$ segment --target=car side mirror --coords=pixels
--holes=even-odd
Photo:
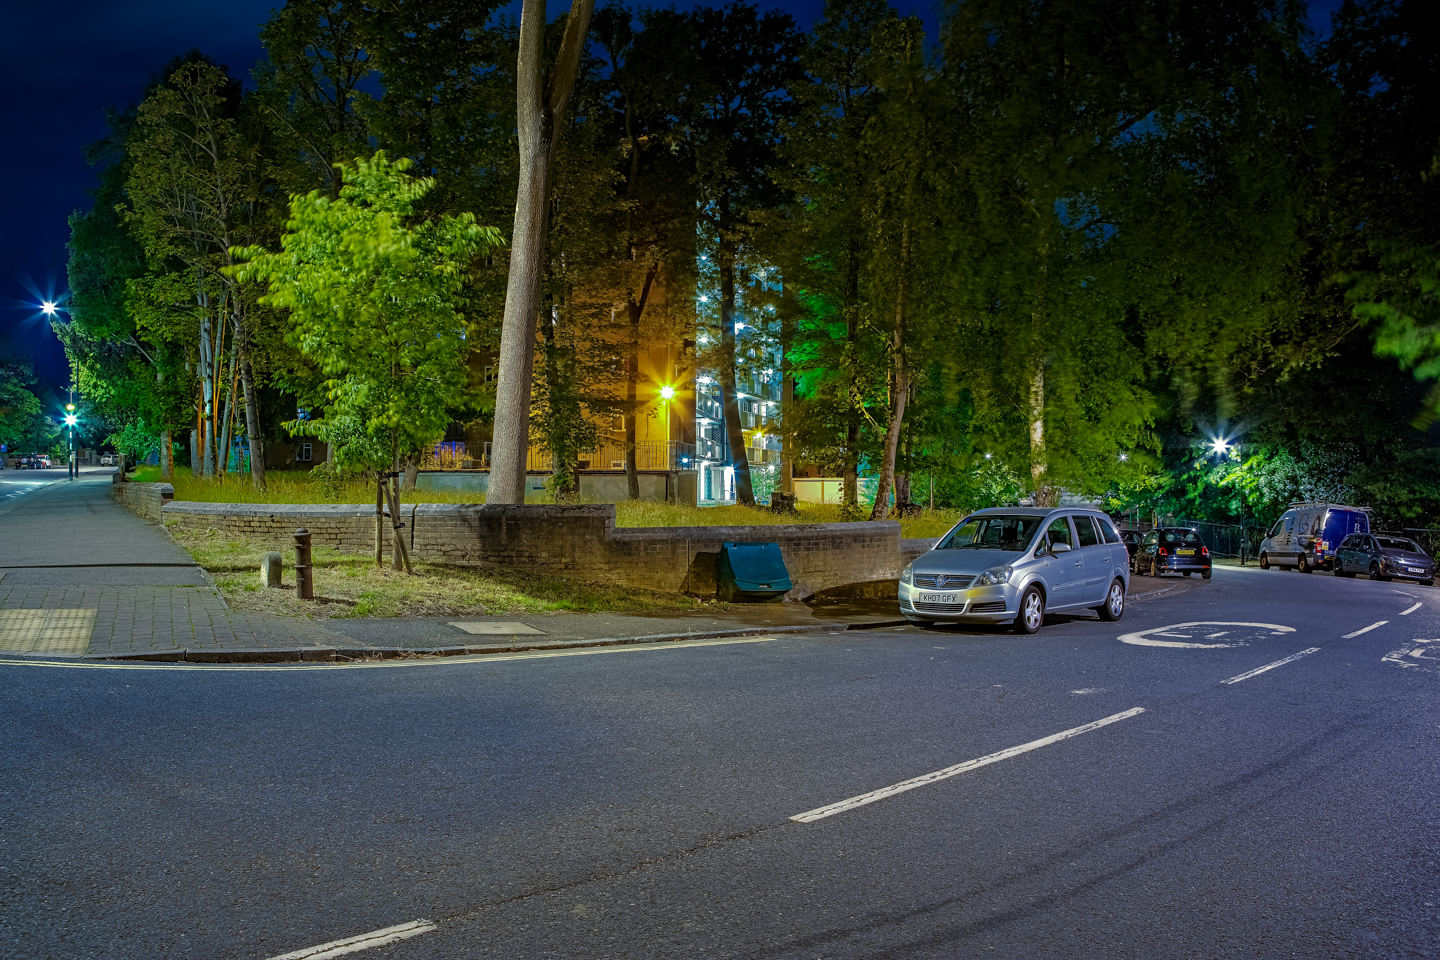
[[[1068,552],[1072,549],[1069,543],[1062,542],[1052,543],[1050,548],[1053,553],[1057,554]]]

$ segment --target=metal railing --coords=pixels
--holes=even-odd
[[[488,470],[490,466],[490,443],[486,443],[479,457],[470,452],[464,442],[446,441],[437,444],[421,457],[420,468],[424,470]],[[673,441],[644,441],[636,443],[636,465],[638,470],[676,470],[688,468],[695,455],[695,445]],[[578,458],[582,470],[624,469],[626,457],[624,444],[608,443],[582,453]],[[527,453],[526,469],[532,471],[550,471],[555,467],[551,451],[532,444]]]

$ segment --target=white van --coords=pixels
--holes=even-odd
[[[1344,538],[1353,533],[1369,533],[1371,528],[1370,508],[1333,503],[1292,503],[1270,531],[1260,548],[1259,563],[1262,570],[1270,567],[1295,568],[1306,574],[1317,568],[1328,569],[1332,565],[1336,549]]]

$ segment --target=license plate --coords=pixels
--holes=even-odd
[[[1177,555],[1182,556],[1193,556],[1195,552],[1194,550],[1177,550]]]
[[[1410,567],[1408,569],[1410,573],[1420,574],[1424,572],[1423,568]]]
[[[961,595],[957,593],[921,593],[918,599],[922,602],[949,604],[958,604],[963,603],[963,599]]]

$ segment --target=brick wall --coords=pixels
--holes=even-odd
[[[120,475],[117,471],[110,493],[112,497],[138,515],[157,522],[161,522],[163,506],[173,501],[174,493],[173,485],[166,483],[152,483],[118,482]]]
[[[900,568],[933,545],[933,540],[901,540],[899,524],[894,521],[764,526],[651,528],[616,528],[614,505],[478,505],[422,504],[403,507],[414,559],[499,566],[568,578],[711,596],[716,592],[716,564],[723,542],[778,542],[795,587],[791,598],[803,598],[824,592],[893,595]],[[223,504],[172,501],[163,504],[163,520],[168,526],[198,531],[213,529],[231,534],[275,541],[277,548],[287,547],[294,529],[302,526],[312,533],[314,542],[357,553],[370,553],[374,544],[374,506]]]

